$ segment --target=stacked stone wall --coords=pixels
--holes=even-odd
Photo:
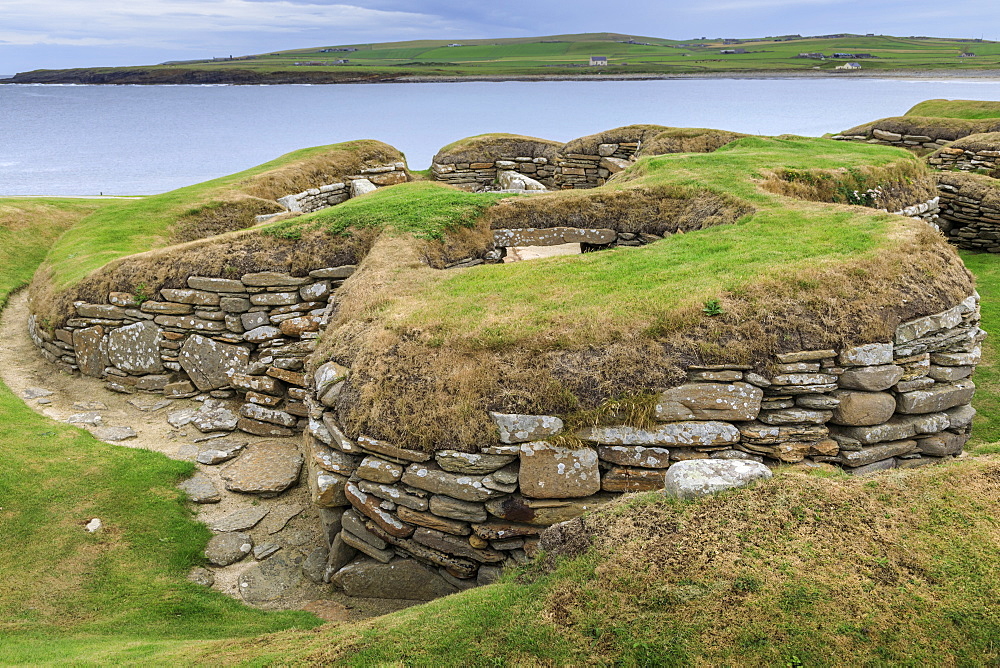
[[[960,248],[1000,254],[1000,203],[984,200],[981,190],[964,188],[961,181],[952,179],[947,182],[943,181],[938,184],[941,205],[940,226],[950,241]]]
[[[599,144],[597,155],[573,153],[561,154],[558,161],[555,185],[562,189],[594,188],[604,184],[611,175],[627,167],[634,159],[640,147],[640,141],[609,144]]]
[[[903,134],[875,128],[865,135],[847,135],[839,134],[830,138],[834,140],[862,142],[904,148],[912,150],[922,149],[937,150],[949,144],[954,140],[934,139],[925,135],[917,135]]]
[[[432,179],[466,190],[473,191],[496,187],[500,173],[504,171],[515,171],[539,182],[548,187],[553,187],[556,169],[546,157],[526,157],[522,156],[509,159],[466,163],[432,163]]]
[[[407,449],[361,435],[352,438],[344,432],[331,407],[350,378],[351,370],[328,361],[310,377],[309,420],[304,440],[313,502],[340,520],[331,544],[328,576],[351,594],[363,594],[377,564],[406,564],[445,593],[492,581],[504,565],[522,563],[537,551],[541,530],[607,503],[625,492],[662,489],[665,471],[676,462],[694,459],[741,459],[774,465],[807,462],[815,466],[836,465],[854,476],[893,468],[913,468],[945,460],[962,453],[975,412],[970,404],[975,388],[970,378],[981,356],[978,295],[973,295],[951,309],[899,325],[893,340],[840,350],[810,350],[775,355],[766,375],[741,365],[691,366],[687,384],[662,392],[655,407],[655,426],[608,425],[569,432],[559,417],[491,413],[499,437],[476,453],[445,450],[429,453]],[[559,443],[582,442],[576,449]]]
[[[949,170],[972,171],[983,170],[992,171],[996,169],[1000,160],[1000,151],[984,149],[973,150],[959,147],[949,146],[941,149],[927,158],[928,165],[940,170]]]
[[[368,183],[375,187],[393,185],[406,182],[409,178],[405,163],[397,162],[392,164],[378,165],[363,169],[356,175],[345,176],[342,182],[326,184],[298,193],[279,198],[277,201],[289,211],[308,213],[339,204],[358,194],[358,187],[353,185],[355,181]],[[370,191],[370,187],[362,187],[362,193]]]
[[[107,304],[76,303],[74,316],[51,334],[39,326],[36,316],[29,317],[29,333],[46,358],[68,370],[107,380],[108,388],[121,393],[149,392],[182,399],[204,393],[222,399],[239,395],[243,402],[234,428],[261,436],[290,436],[304,427],[306,387],[304,365],[312,353],[331,293],[355,270],[353,265],[316,269],[303,278],[274,272],[251,273],[238,278],[190,276],[187,289],[162,288],[154,300],[144,300],[131,293],[111,292]]]

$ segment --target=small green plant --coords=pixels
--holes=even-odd
[[[141,306],[144,302],[149,301],[152,297],[148,287],[145,283],[139,283],[133,291],[133,295],[138,306]]]
[[[704,302],[702,311],[707,315],[711,317],[721,315],[725,312],[719,299],[713,298]]]

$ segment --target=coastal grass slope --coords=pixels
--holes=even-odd
[[[845,34],[817,37],[793,35],[766,38],[677,40],[610,33],[590,33],[573,35],[445,41],[434,40],[325,46],[213,59],[171,62],[159,65],[65,70],[39,70],[17,74],[13,83],[75,82],[80,83],[327,83],[365,81],[403,80],[419,76],[446,77],[517,77],[539,75],[593,78],[609,75],[711,75],[717,73],[773,72],[832,72],[845,62],[861,62],[863,69],[877,72],[990,70],[1000,65],[1000,43],[982,40]],[[591,56],[607,57],[607,66],[590,67]]]

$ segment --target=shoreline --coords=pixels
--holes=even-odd
[[[704,80],[730,79],[739,80],[818,79],[888,79],[921,81],[960,80],[1000,81],[1000,69],[971,69],[967,70],[870,70],[864,71],[796,70],[722,71],[672,73],[558,74],[435,75],[421,74],[329,79],[313,76],[293,76],[298,73],[280,72],[276,80],[247,80],[247,72],[228,72],[220,70],[188,70],[175,72],[171,80],[150,80],[145,74],[153,72],[148,70],[135,70],[115,76],[113,80],[95,80],[103,77],[86,76],[80,71],[67,72],[61,77],[56,71],[37,77],[29,78],[30,73],[21,73],[10,79],[0,79],[0,85],[286,85],[297,85],[459,83],[469,82],[484,83],[574,81],[592,82],[613,81]]]

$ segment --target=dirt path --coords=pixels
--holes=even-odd
[[[272,499],[227,491],[220,477],[221,466],[195,465],[213,483],[223,499],[218,503],[197,504],[197,518],[210,526],[237,511],[250,509],[267,510],[269,514],[247,531],[257,547],[266,544],[279,546],[278,551],[258,562],[252,554],[228,567],[211,567],[215,589],[254,606],[269,609],[309,609],[331,620],[360,619],[390,612],[414,604],[410,601],[349,598],[330,586],[300,576],[301,566],[325,543],[318,511],[311,506],[307,486],[302,483]],[[101,380],[59,371],[43,358],[27,334],[28,303],[26,290],[14,295],[0,315],[0,378],[17,396],[22,397],[30,408],[58,422],[67,422],[71,417],[89,413],[97,424],[77,424],[99,437],[102,427],[131,427],[137,436],[113,445],[151,450],[179,460],[195,461],[200,451],[213,447],[214,439],[189,425],[174,429],[166,420],[171,412],[202,405],[197,399],[164,401],[163,396],[143,393],[124,395],[109,391]],[[219,435],[229,440],[251,442],[266,440],[240,432]],[[257,584],[256,595],[241,594],[241,575]],[[40,389],[52,394],[31,398]],[[288,586],[291,571],[298,582]],[[229,409],[238,410],[236,402],[229,402]]]

